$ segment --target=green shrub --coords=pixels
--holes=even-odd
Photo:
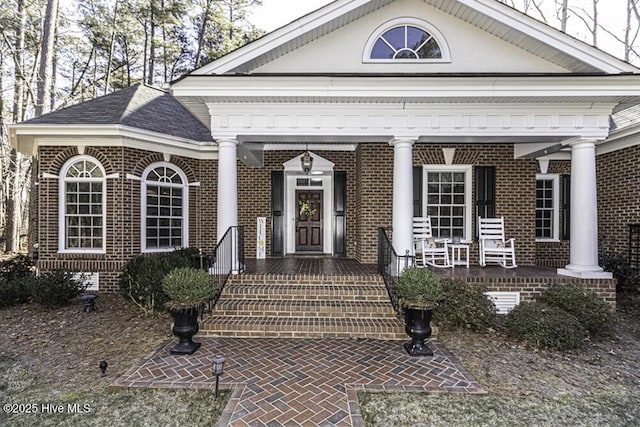
[[[560,308],[574,316],[589,333],[592,338],[601,338],[611,336],[615,333],[617,322],[615,314],[608,303],[593,291],[572,285],[556,285],[548,287],[537,299],[536,301]]]
[[[462,280],[457,280],[451,279],[443,281],[444,299],[439,304],[434,313],[434,321],[440,325],[445,327],[458,328],[468,328],[475,331],[485,331],[495,326],[496,316],[496,309],[494,304],[484,293],[487,289],[478,285],[472,285]]]
[[[214,297],[216,292],[217,287],[213,279],[207,271],[191,268],[193,267],[177,268],[165,275],[162,281],[162,289],[166,293],[170,300],[168,304],[183,306],[197,305]]]
[[[198,253],[197,249],[184,249],[166,253],[148,254],[138,255],[130,260],[124,267],[121,274],[119,284],[121,293],[129,298],[145,312],[159,311],[164,309],[164,305],[170,299],[162,289],[162,280],[165,275],[176,268],[193,266],[197,259],[193,256]]]
[[[34,275],[34,264],[30,257],[22,254],[19,254],[9,259],[0,262],[0,277],[9,282],[28,276]]]
[[[525,302],[518,305],[507,314],[505,321],[505,326],[509,334],[518,339],[529,343],[537,347],[552,349],[562,351],[581,347],[589,335],[586,329],[582,326],[577,318],[560,308],[537,302]]]
[[[618,280],[617,287],[618,292],[628,289],[633,286],[634,277],[636,274],[634,270],[629,263],[628,254],[616,253],[610,252],[602,252],[599,257],[599,263],[605,271],[613,273],[614,278]]]
[[[86,285],[83,280],[74,278],[74,273],[58,270],[55,271],[47,272],[43,273],[39,276],[26,277],[22,279],[26,282],[25,285],[29,291],[31,301],[48,308],[54,308],[70,304],[76,297],[86,289]]]
[[[30,294],[28,289],[25,285],[26,280],[24,278],[8,281],[0,276],[0,308],[7,307],[28,302]]]
[[[440,278],[426,268],[411,267],[404,270],[400,276],[395,280],[395,288],[397,296],[401,299],[403,305],[432,307],[444,298],[444,293]]]

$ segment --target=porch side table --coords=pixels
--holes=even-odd
[[[461,244],[448,244],[448,246],[451,250],[451,263],[454,268],[457,265],[464,265],[469,269],[469,256],[470,244],[459,243]]]

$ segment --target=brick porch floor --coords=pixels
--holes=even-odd
[[[113,382],[114,387],[176,388],[214,388],[216,379],[211,372],[212,360],[218,353],[226,357],[225,372],[220,378],[220,389],[232,389],[232,396],[219,422],[218,426],[316,426],[364,426],[356,395],[358,391],[388,391],[486,393],[483,389],[449,352],[437,342],[430,342],[435,357],[413,358],[406,354],[401,341],[355,340],[253,339],[196,337],[203,345],[193,356],[175,356],[169,354],[169,348],[175,344],[173,340],[165,344]]]

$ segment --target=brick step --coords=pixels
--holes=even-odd
[[[228,283],[223,292],[222,296],[237,299],[241,298],[271,300],[277,299],[286,300],[311,300],[326,299],[346,301],[348,300],[357,301],[375,301],[388,302],[389,298],[385,286],[378,284],[304,284],[298,283],[276,284],[248,284]]]
[[[354,275],[330,275],[290,274],[260,274],[245,273],[237,275],[231,275],[228,284],[276,285],[293,284],[338,285],[359,285],[384,284],[382,277],[376,274]]]
[[[313,299],[299,300],[273,300],[223,297],[218,302],[215,308],[215,314],[224,317],[239,316],[262,317],[304,317],[355,318],[363,317],[368,318],[396,318],[397,316],[391,305],[388,301],[342,301]]]
[[[403,322],[396,318],[380,319],[362,318],[327,318],[319,317],[315,318],[303,317],[267,317],[259,318],[247,316],[238,316],[234,317],[213,315],[205,319],[200,325],[199,336],[219,336],[252,338],[263,337],[286,338],[365,338],[383,340],[403,340],[408,338],[404,331]]]

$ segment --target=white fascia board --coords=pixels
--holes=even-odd
[[[274,31],[198,69],[194,70],[191,74],[196,75],[224,74],[278,47],[346,13],[366,3],[371,0],[337,0]]]
[[[164,134],[121,125],[41,125],[15,124],[10,126],[10,132],[12,144],[19,145],[19,140],[24,137],[36,145],[31,149],[35,153],[37,145],[52,145],[65,146],[72,145],[80,139],[87,140],[82,143],[86,146],[123,146],[151,151],[158,151],[204,159],[217,159],[217,144],[210,142],[200,142],[182,138],[169,136]]]
[[[608,153],[640,145],[640,124],[631,126],[612,132],[606,140],[596,146],[596,154],[599,155]]]
[[[572,97],[588,100],[594,97],[640,97],[640,76],[628,75],[613,76],[534,76],[512,77],[499,76],[465,77],[385,77],[295,76],[210,76],[203,78],[198,76],[188,77],[173,86],[173,94],[177,97],[197,97],[206,101],[217,101],[222,102],[226,99],[245,99],[282,100],[288,98],[327,99],[336,98],[365,100],[369,99],[406,98],[409,102],[413,99],[443,98],[511,98]]]
[[[600,50],[576,39],[552,27],[498,2],[479,0],[457,0],[458,2],[521,32],[547,45],[555,47],[559,50],[609,74],[628,73],[639,73],[640,69]]]

